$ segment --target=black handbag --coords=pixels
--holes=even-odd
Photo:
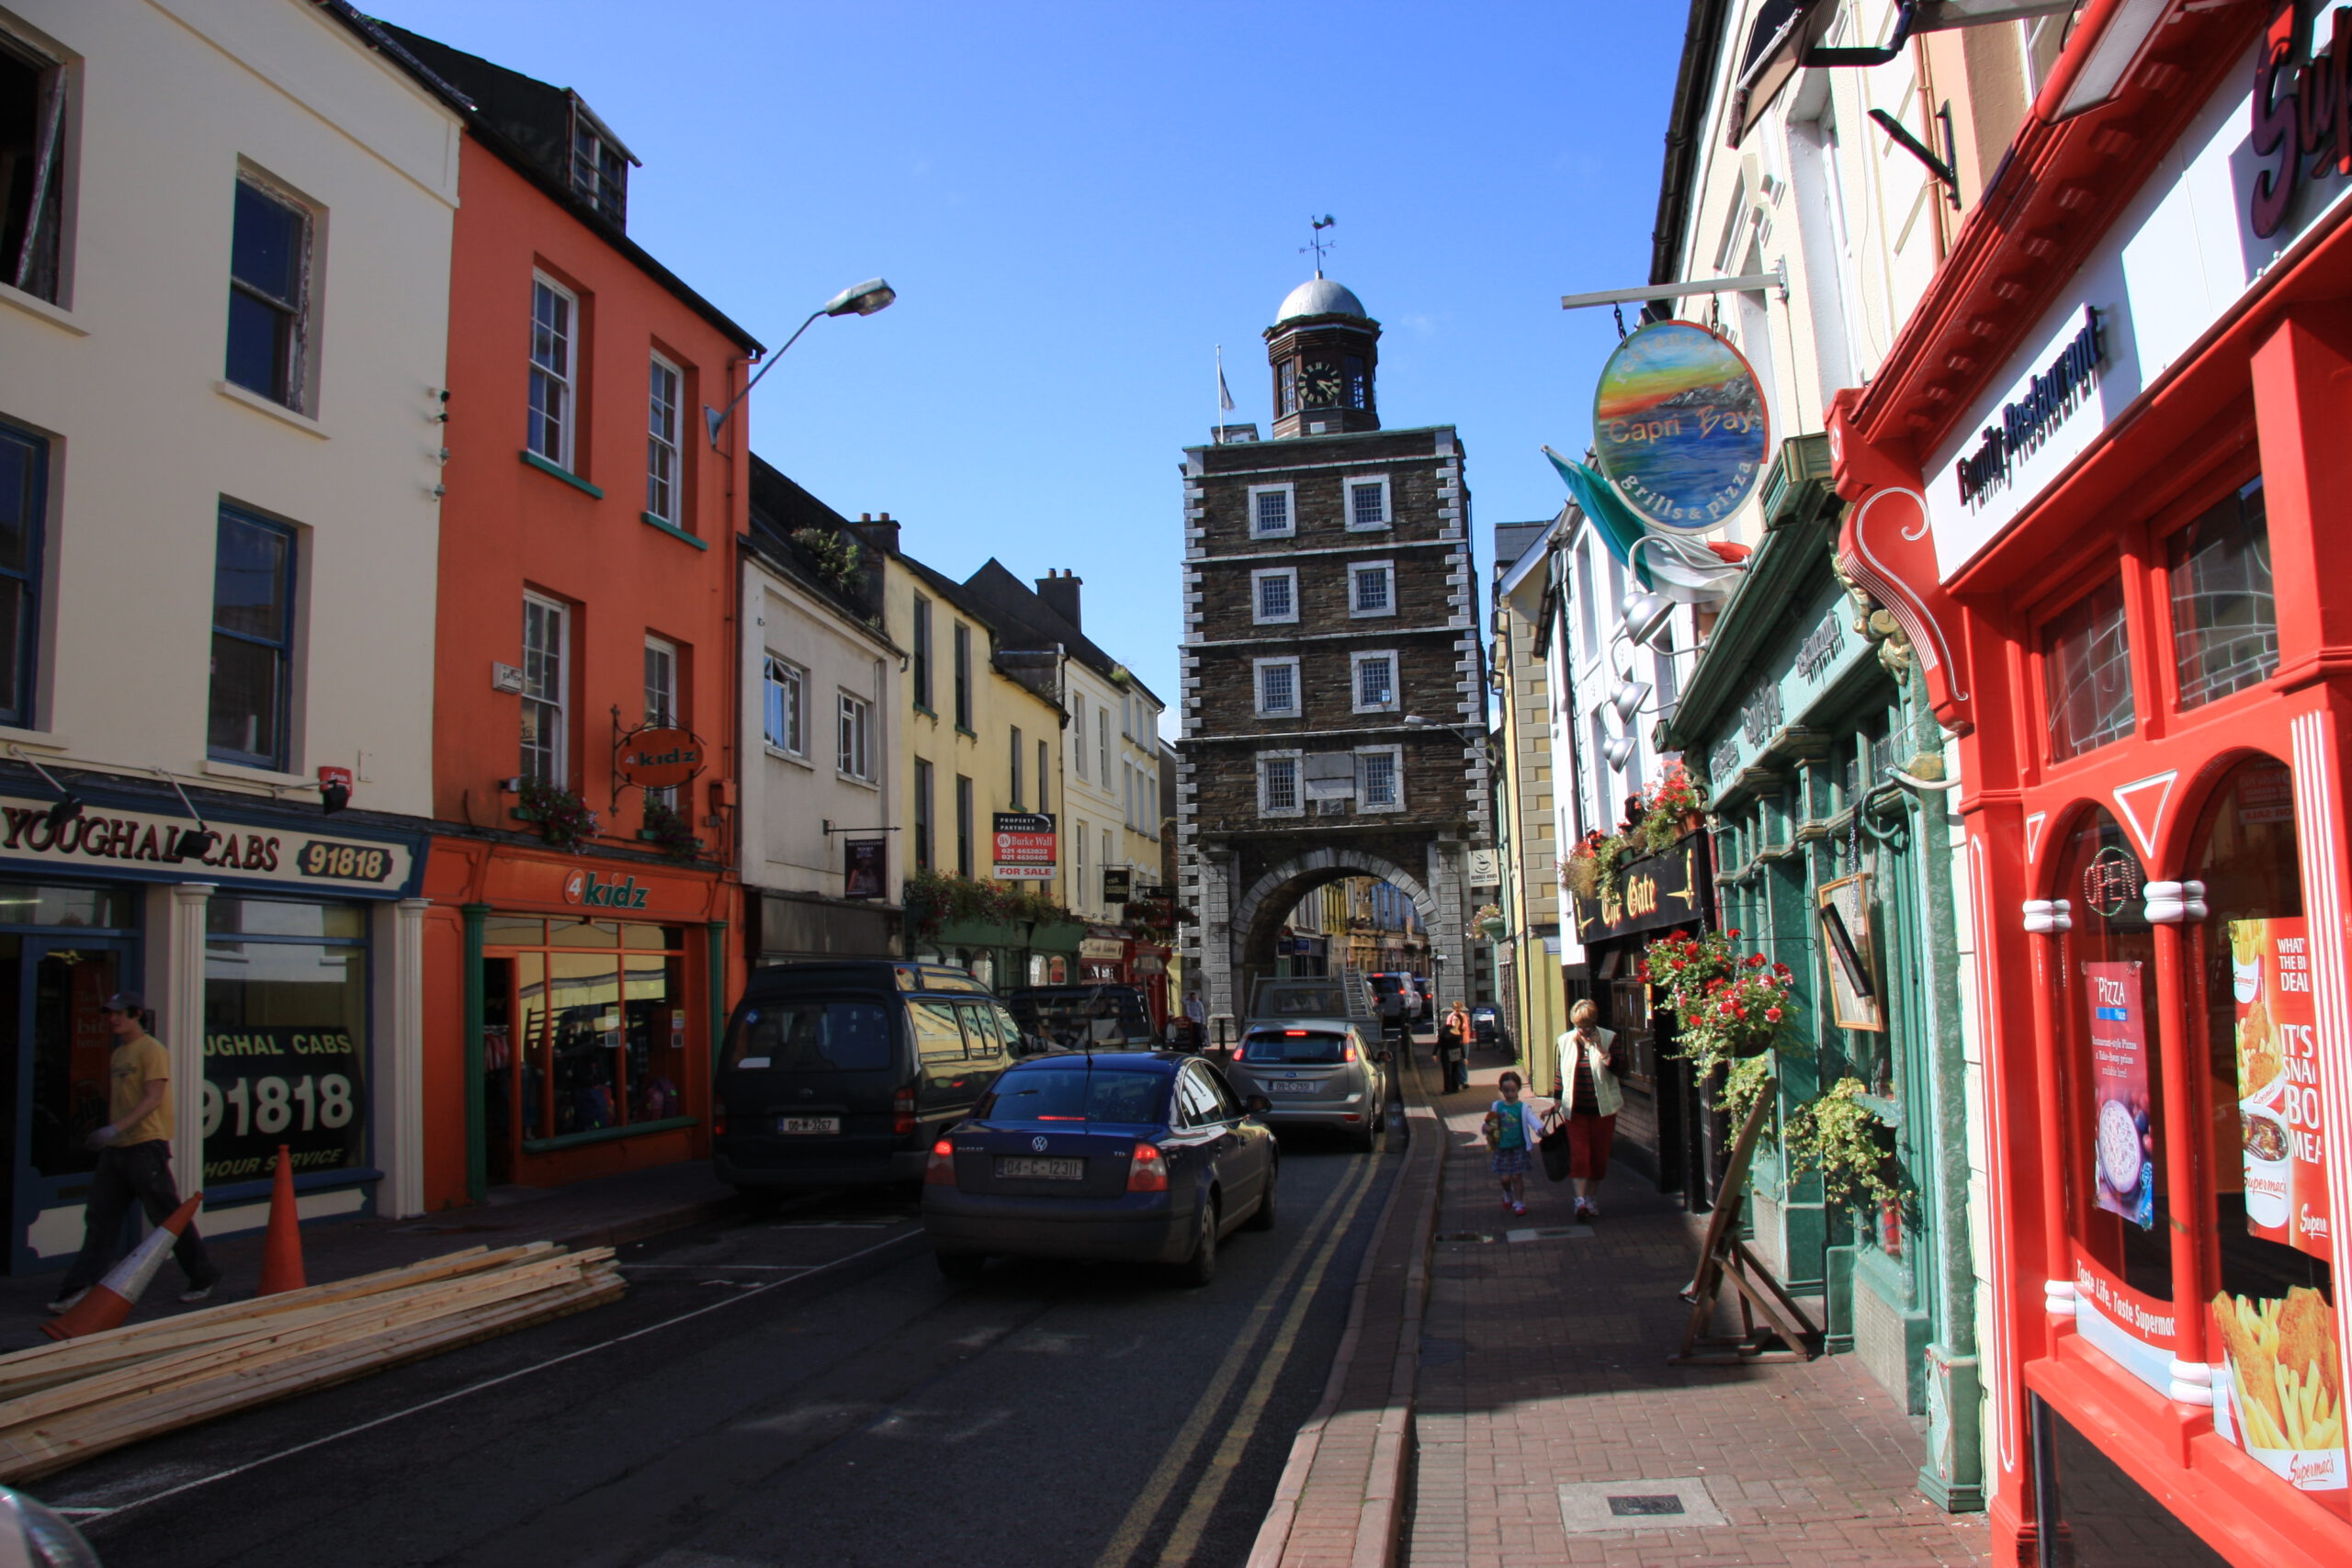
[[[1540,1137],[1538,1146],[1546,1177],[1554,1184],[1567,1179],[1570,1173],[1571,1150],[1566,1128],[1563,1123]]]

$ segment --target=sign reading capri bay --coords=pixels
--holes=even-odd
[[[1593,430],[1599,468],[1645,524],[1671,530],[1702,531],[1716,527],[1748,498],[1760,479],[1770,443],[1767,413],[1752,367],[1730,343],[1696,323],[1670,320],[1644,326],[1623,340],[1603,368],[1596,394]]]
[[[205,1183],[213,1186],[271,1177],[277,1146],[288,1145],[297,1173],[361,1166],[365,1118],[363,1066],[357,1044],[348,1031],[333,1027],[262,1026],[207,1031],[202,1095]]]

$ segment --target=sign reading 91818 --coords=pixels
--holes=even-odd
[[[306,875],[356,882],[381,883],[394,869],[394,857],[389,850],[380,846],[313,839],[305,841],[296,855],[296,866]]]

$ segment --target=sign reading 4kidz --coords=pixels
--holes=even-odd
[[[2232,921],[2230,927],[2239,1112],[2246,1222],[2248,1234],[2328,1258],[2331,1204],[2325,1161],[2325,1124],[2319,1082],[2316,1023],[2305,920],[2293,918]]]

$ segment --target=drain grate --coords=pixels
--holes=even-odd
[[[1702,1477],[1641,1477],[1611,1481],[1564,1483],[1557,1487],[1564,1530],[1570,1536],[1610,1531],[1648,1530],[1725,1526],[1729,1521],[1715,1505]]]

